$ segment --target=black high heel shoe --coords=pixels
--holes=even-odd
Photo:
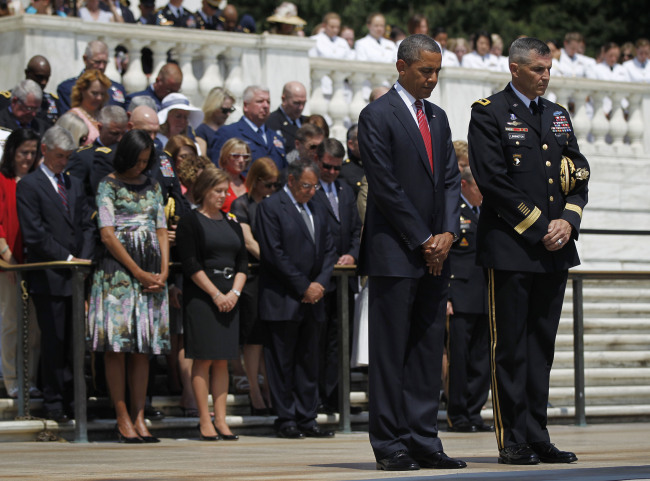
[[[218,436],[217,437],[225,441],[235,441],[239,439],[239,435],[229,434],[231,435],[222,434],[215,426],[215,430],[216,430]]]
[[[144,443],[159,443],[161,440],[159,438],[152,436],[140,436]]]
[[[197,429],[199,433],[199,439],[202,441],[219,441],[220,437],[218,433],[217,436],[204,436],[201,431],[200,423],[198,424],[197,425]]]
[[[134,437],[127,437],[125,436],[120,432],[118,424],[116,424],[114,429],[118,439],[119,444],[120,443],[131,444],[140,444],[145,442],[142,438],[138,436]]]

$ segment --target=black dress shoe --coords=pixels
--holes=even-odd
[[[276,435],[281,438],[296,439],[304,439],[305,435],[295,426],[291,425],[292,426],[287,426],[278,430]]]
[[[199,439],[202,441],[219,441],[220,439],[219,435],[213,436],[204,436],[201,431],[200,423],[198,424],[197,425],[197,429],[199,432]]]
[[[532,449],[537,455],[542,463],[569,463],[576,462],[578,459],[574,452],[562,451],[555,447],[555,445],[549,442],[537,442],[530,445]]]
[[[403,450],[399,450],[382,459],[377,460],[376,465],[376,470],[397,471],[402,471],[419,470],[420,468],[419,464],[412,458],[411,458],[407,452]]]
[[[301,428],[300,431],[303,435],[307,437],[324,438],[330,438],[335,436],[335,432],[331,430],[326,430],[322,429],[317,425],[313,425],[312,427],[306,428]]]
[[[498,464],[529,465],[537,464],[541,461],[536,453],[531,448],[528,444],[520,444],[511,446],[501,449],[499,452]]]
[[[229,435],[221,433],[215,426],[215,429],[219,438],[225,441],[235,441],[239,439],[238,435],[232,434]]]
[[[443,451],[439,451],[425,456],[419,457],[414,456],[414,458],[422,468],[445,469],[459,469],[464,468],[467,466],[465,462],[461,460],[448,457]]]
[[[451,432],[458,432],[465,433],[476,432],[477,430],[476,425],[473,425],[469,423],[461,423],[453,425],[452,425],[448,427],[448,431]]]
[[[160,420],[164,419],[165,415],[163,412],[156,409],[152,406],[148,405],[150,406],[145,406],[144,413],[144,417],[150,420]]]
[[[473,426],[475,428],[474,431],[477,432],[494,432],[495,430],[494,426],[493,425],[489,425],[485,423],[481,423]]]
[[[156,437],[152,436],[140,436],[144,443],[159,443],[160,441],[160,439]]]
[[[133,437],[127,437],[123,435],[122,434],[119,429],[119,427],[116,423],[115,428],[115,432],[117,436],[118,440],[119,443],[132,444],[140,444],[144,443],[144,441],[141,437],[137,436]]]
[[[70,419],[66,413],[62,410],[53,410],[46,412],[46,418],[54,421],[58,423],[65,423],[70,421]]]

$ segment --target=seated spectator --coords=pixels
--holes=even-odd
[[[355,42],[355,47],[356,59],[362,61],[384,62],[388,63],[396,61],[397,55],[397,49],[394,42],[384,38],[386,27],[385,17],[380,13],[372,13],[367,18],[367,22],[368,34],[363,38]]]
[[[416,34],[420,34],[429,35],[429,24],[427,19],[425,15],[419,14],[414,14],[408,21],[408,31],[410,35]]]
[[[315,57],[342,59],[353,59],[353,53],[347,41],[339,36],[341,25],[341,20],[339,15],[334,12],[329,12],[323,18],[323,30],[318,34],[313,37],[316,41],[316,46],[310,50],[309,55]]]
[[[317,158],[317,152],[318,146],[322,143],[325,138],[323,130],[314,124],[306,123],[296,132],[295,149],[287,155],[287,162],[290,164],[302,160],[315,162]]]
[[[55,125],[62,127],[72,134],[72,135],[77,147],[83,146],[87,147],[91,146],[94,142],[87,142],[89,135],[89,129],[87,124],[77,115],[73,111],[69,111],[58,119]]]
[[[650,40],[643,38],[638,40],[635,45],[636,55],[634,59],[626,61],[623,65],[627,72],[631,82],[643,82],[647,83],[650,82],[650,68],[648,60],[650,56]]]
[[[198,431],[202,441],[237,440],[238,436],[233,434],[226,422],[228,374],[228,360],[239,358],[239,310],[238,303],[248,275],[248,260],[241,227],[232,217],[224,213],[222,209],[228,187],[228,176],[221,170],[209,165],[198,177],[193,187],[194,196],[199,207],[180,219],[177,234],[183,268],[184,280],[183,293],[185,346],[187,358],[193,359],[192,374],[192,383],[199,413]],[[208,401],[209,392],[212,396],[214,407],[214,423],[212,422]]]
[[[16,190],[18,182],[30,172],[35,170],[39,156],[39,134],[29,129],[15,129],[7,139],[0,163],[0,259],[12,265],[24,263],[23,237],[20,228],[16,202]],[[18,322],[23,322],[22,307],[17,301],[16,273],[0,271],[0,338],[2,369],[4,385],[10,398],[18,398],[17,360],[16,356],[18,345]],[[37,388],[37,380],[40,334],[31,300],[28,307],[28,369],[26,381],[30,397],[40,397],[41,393]]]
[[[25,14],[33,14],[56,15],[62,17],[67,17],[66,13],[60,10],[53,9],[51,5],[52,0],[33,0],[30,4],[25,10]]]
[[[109,59],[109,53],[107,45],[103,42],[99,40],[89,42],[83,55],[83,59],[85,67],[84,71],[94,69],[99,70],[102,74],[105,72]],[[57,88],[57,104],[58,114],[62,115],[70,109],[71,105],[71,94],[78,77],[73,77],[60,83]],[[126,108],[125,101],[126,95],[124,87],[120,84],[110,80],[109,97],[109,104]]]
[[[108,98],[108,91],[111,86],[111,82],[100,70],[87,70],[78,78],[72,90],[71,99],[71,107],[70,112],[76,115],[84,121],[88,128],[88,135],[84,144],[89,145],[99,136],[98,123],[98,116],[101,109],[107,102]]]
[[[100,8],[100,0],[85,0],[85,6],[81,7],[78,12],[78,15],[82,20],[101,23],[109,23],[113,22],[118,23],[122,23],[125,21],[119,13],[118,15],[115,4],[109,1],[107,4],[110,10],[109,12]]]
[[[563,77],[584,77],[585,75],[588,62],[579,53],[578,49],[583,39],[582,35],[576,32],[568,32],[564,38],[564,46],[561,50],[560,58],[558,63],[557,68]]]
[[[633,59],[636,55],[636,50],[632,42],[625,42],[621,47],[621,57],[619,61],[622,64],[627,61]]]
[[[228,139],[235,137],[245,140],[251,149],[251,162],[260,157],[268,156],[272,158],[280,171],[286,167],[285,150],[284,143],[281,136],[276,132],[266,127],[265,124],[269,117],[270,107],[270,96],[268,88],[254,85],[246,88],[243,93],[243,110],[244,114],[239,121],[222,127],[217,131],[214,142],[209,152],[211,160],[216,164],[219,158],[222,147]]]
[[[228,90],[222,87],[215,87],[209,92],[204,101],[202,109],[204,116],[203,124],[202,122],[196,130],[196,140],[200,147],[202,152],[206,154],[210,151],[210,147],[214,141],[214,137],[219,128],[223,126],[231,114],[236,110],[234,106],[236,100],[234,94]]]
[[[460,66],[458,58],[454,52],[447,49],[448,36],[447,32],[445,28],[439,26],[434,29],[432,37],[434,38],[439,45],[441,49],[442,61],[442,67],[456,67]]]
[[[162,146],[166,145],[169,139],[176,135],[185,135],[193,139],[193,130],[201,124],[204,116],[202,111],[191,104],[187,97],[179,93],[171,93],[162,100],[162,109],[158,112],[158,116],[160,127],[157,138]]]
[[[155,103],[157,112],[162,108],[162,102],[165,97],[170,94],[179,92],[182,85],[183,75],[181,70],[177,63],[170,62],[162,66],[156,77],[155,81],[144,90],[127,95],[126,103],[129,104],[135,97],[144,96],[150,97]]]
[[[241,139],[235,138],[231,138],[225,142],[221,150],[219,161],[219,167],[227,174],[229,182],[226,197],[221,208],[222,212],[229,212],[231,204],[234,200],[247,192],[243,172],[248,170],[251,157],[251,152],[247,143]]]
[[[463,37],[459,37],[449,41],[449,47],[451,51],[453,51],[456,56],[458,61],[458,65],[462,65],[462,60],[465,55],[469,52],[469,44],[467,40]]]
[[[620,48],[615,42],[607,42],[602,48],[603,55],[602,53],[603,61],[591,67],[586,72],[587,78],[611,81],[629,81],[628,73],[624,67],[617,62],[620,57]]]
[[[271,23],[270,33],[282,35],[300,35],[299,32],[303,35],[302,28],[307,22],[298,16],[298,11],[296,5],[290,2],[282,2],[275,10],[272,16],[267,17],[267,22]]]
[[[499,65],[499,70],[503,72],[509,72],[509,61],[507,56],[503,56],[504,45],[502,37],[495,33],[491,33],[492,46],[490,52],[497,58]]]
[[[313,114],[307,117],[307,123],[313,124],[321,129],[323,133],[325,139],[329,137],[329,126],[326,119],[321,115],[317,114]]]
[[[355,58],[354,50],[355,36],[354,30],[348,26],[342,26],[339,36],[345,40],[346,40],[349,46],[353,53],[351,57]]]
[[[158,10],[155,14],[155,25],[192,28],[196,28],[196,20],[194,15],[183,7],[183,0],[170,0],[170,2],[164,7]]]
[[[42,89],[37,83],[32,80],[27,79],[20,82],[17,86],[12,89],[10,104],[0,111],[0,126],[10,130],[14,130],[18,128],[28,128],[33,130],[42,135],[48,127],[46,121],[36,116],[41,109],[43,94]]]
[[[285,151],[287,154],[295,149],[295,132],[309,119],[302,114],[307,100],[307,94],[305,86],[301,83],[296,81],[286,82],[283,88],[280,107],[270,114],[265,124],[268,128],[272,129],[282,136],[284,141]]]
[[[249,385],[249,395],[251,406],[251,415],[270,415],[272,404],[268,381],[261,384],[258,381],[258,373],[266,373],[263,352],[263,345],[266,341],[266,332],[263,324],[259,319],[257,307],[258,289],[258,277],[251,273],[248,277],[240,299],[240,343],[243,347],[244,366]],[[262,157],[252,164],[246,178],[246,188],[248,192],[233,201],[230,211],[236,216],[242,231],[250,262],[259,262],[260,256],[259,245],[252,232],[252,227],[255,223],[256,210],[260,202],[280,188],[279,173],[273,160],[267,157]]]
[[[501,71],[500,63],[497,57],[490,53],[492,46],[492,40],[490,34],[485,31],[479,31],[474,35],[473,46],[473,51],[463,56],[461,64],[462,67],[495,71]]]

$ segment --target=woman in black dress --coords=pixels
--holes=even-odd
[[[247,278],[248,260],[241,228],[232,215],[226,214],[221,210],[229,187],[228,177],[224,171],[209,165],[198,177],[193,187],[193,197],[199,207],[181,219],[177,229],[177,242],[183,266],[184,278],[183,296],[185,356],[193,360],[192,383],[200,418],[198,429],[201,440],[237,440],[226,423],[226,406],[228,383],[227,361],[238,357],[239,315],[237,304]],[[208,400],[209,391],[213,398],[215,418],[213,424],[210,414]]]

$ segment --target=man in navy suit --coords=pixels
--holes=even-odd
[[[91,213],[81,181],[71,176],[62,174],[70,156],[76,146],[71,134],[61,127],[55,126],[45,132],[42,141],[43,163],[34,171],[21,180],[17,187],[17,210],[27,252],[27,262],[74,261],[87,260],[91,258],[94,246],[94,224],[91,219]],[[72,351],[72,301],[71,270],[48,269],[30,272],[29,283],[41,332],[41,372],[43,383],[44,405],[47,417],[58,422],[67,421],[72,409],[73,390],[71,365]]]
[[[248,86],[243,93],[243,108],[244,114],[238,122],[221,127],[215,135],[213,144],[209,148],[210,159],[217,165],[222,146],[227,140],[234,137],[239,138],[247,142],[251,150],[251,163],[257,159],[266,156],[272,158],[281,172],[287,165],[285,157],[285,147],[282,137],[276,132],[266,127],[265,123],[269,117],[270,107],[270,96],[268,88],[259,86]]]
[[[317,150],[317,164],[320,170],[320,188],[315,194],[314,201],[320,203],[327,212],[327,219],[337,256],[336,265],[356,265],[359,253],[361,223],[353,190],[345,181],[341,182],[338,178],[345,153],[343,145],[336,139],[330,138],[322,141]],[[338,310],[336,290],[336,281],[332,278],[324,299],[326,314],[326,321],[321,332],[319,389],[321,402],[319,412],[330,414],[337,411],[338,403]],[[348,307],[351,320],[354,314],[354,294],[358,289],[358,280],[356,276],[349,278],[350,303]]]
[[[334,432],[320,429],[316,422],[318,399],[318,348],[320,327],[325,320],[323,297],[337,258],[327,223],[327,211],[311,199],[320,186],[317,165],[307,161],[297,161],[288,167],[288,183],[283,189],[262,201],[257,210],[255,232],[260,248],[259,309],[260,320],[265,321],[269,334],[265,355],[273,402],[278,416],[275,425],[279,437],[291,438],[318,437],[332,437]]]
[[[426,100],[436,85],[441,66],[441,54],[438,44],[426,35],[412,35],[400,44],[396,66],[399,76],[398,81],[389,92],[367,106],[360,114],[358,136],[361,157],[369,185],[366,216],[362,238],[360,260],[361,272],[369,277],[369,435],[379,470],[416,470],[421,467],[450,469],[466,467],[465,462],[447,457],[438,436],[437,418],[440,387],[445,315],[449,269],[445,260],[459,230],[459,210],[460,178],[446,113]]]

